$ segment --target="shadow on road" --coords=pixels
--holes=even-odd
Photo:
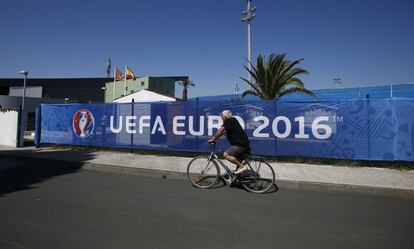
[[[209,189],[220,188],[227,186],[227,184],[225,178],[221,177],[218,183]],[[275,182],[270,188],[270,189],[263,193],[261,194],[265,194],[276,193],[279,189]],[[248,191],[240,184],[231,184],[230,187],[240,189],[238,190]]]
[[[34,188],[36,184],[46,181],[51,178],[63,175],[75,173],[79,171],[87,160],[93,159],[93,155],[86,151],[45,151],[27,150],[23,151],[15,150],[10,150],[8,151],[0,151],[0,197],[7,193]],[[73,159],[69,161],[60,161],[63,159],[67,159],[69,158]],[[41,158],[37,155],[41,154]]]
[[[273,186],[264,194],[276,193],[275,192],[279,191],[279,189],[277,185],[275,184],[271,185]]]

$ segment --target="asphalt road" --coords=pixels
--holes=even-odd
[[[47,161],[28,161],[0,158],[0,248],[37,248],[42,249],[91,248],[170,248],[184,249],[189,248],[314,248],[320,249],[353,248],[374,249],[387,248],[414,248],[414,202],[409,200],[343,195],[328,193],[305,192],[282,190],[269,194],[259,195],[248,193],[241,189],[225,187],[209,190],[196,189],[184,181],[146,177],[134,175],[80,169],[81,165],[64,164]]]

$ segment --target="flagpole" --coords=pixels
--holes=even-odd
[[[114,77],[113,92],[113,101],[111,102],[114,102],[115,96],[115,91],[116,87],[115,89],[116,79],[116,74],[117,72],[116,71],[117,67],[115,67],[114,70]]]
[[[124,96],[126,96],[126,88],[127,74],[127,67],[125,64],[124,78],[125,76],[124,80],[125,78],[124,85]]]

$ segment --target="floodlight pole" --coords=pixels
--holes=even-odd
[[[249,71],[252,71],[252,62],[251,43],[251,23],[253,19],[254,19],[256,15],[255,10],[256,12],[256,7],[252,7],[251,2],[253,0],[247,0],[247,9],[241,13],[245,16],[240,20],[243,22],[247,22],[248,32],[248,67]],[[248,72],[248,79],[251,84],[252,82],[252,76],[250,72]]]
[[[251,20],[249,20],[248,23],[248,59],[249,63],[248,67],[251,72],[252,69],[251,60],[252,62],[251,45]],[[251,6],[251,0],[248,0],[247,7],[248,11],[250,10]],[[252,77],[250,71],[249,73],[249,82],[252,83]]]

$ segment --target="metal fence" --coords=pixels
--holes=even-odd
[[[396,98],[414,98],[414,84],[396,84],[394,85],[377,86],[371,87],[349,88],[324,89],[318,90],[312,90],[315,94],[317,96],[316,100],[319,101],[335,100],[350,99],[373,99]],[[224,95],[200,97],[198,99],[202,101],[242,100],[259,100],[259,98],[251,95],[246,95],[243,99],[240,94],[231,94],[229,95]],[[282,96],[279,100],[292,101],[311,101],[314,99],[308,95],[299,93],[289,94],[291,95]],[[195,101],[196,97],[189,100]]]
[[[38,131],[41,143],[69,144],[73,145],[164,150],[192,151],[201,152],[208,151],[207,139],[221,126],[220,112],[226,109],[230,109],[242,125],[250,139],[253,153],[257,155],[280,156],[293,156],[374,160],[397,160],[414,161],[414,99],[406,98],[389,98],[385,99],[356,99],[333,101],[242,101],[237,100],[215,101],[203,100],[183,102],[161,103],[91,104],[49,105],[42,105]],[[218,148],[223,149],[229,146],[224,138],[218,144]]]

